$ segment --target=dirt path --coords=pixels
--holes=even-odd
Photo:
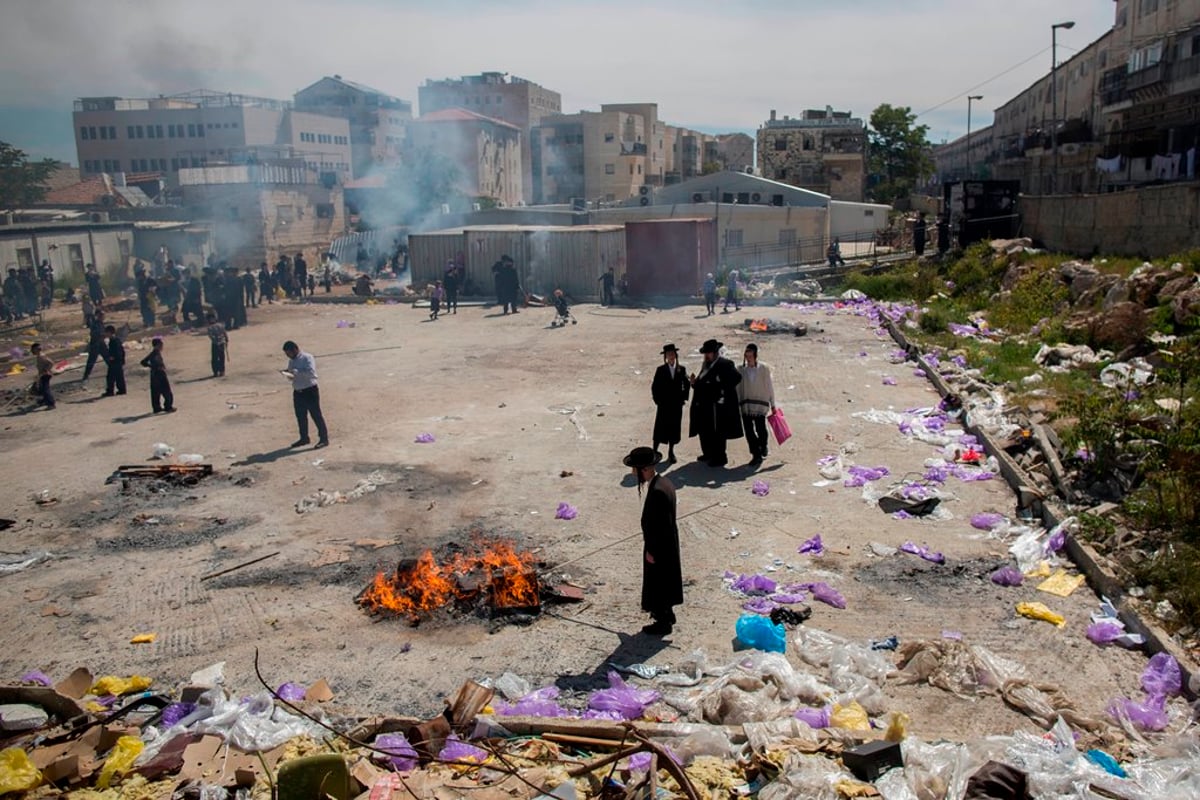
[[[1098,716],[1112,696],[1135,692],[1145,657],[1119,650],[1097,650],[1083,635],[1097,599],[1085,587],[1064,600],[1025,588],[996,588],[987,575],[1005,561],[1005,549],[967,524],[978,511],[1014,512],[1014,498],[1003,481],[948,482],[950,520],[894,519],[839,483],[818,487],[817,459],[853,442],[857,464],[888,466],[894,478],[921,471],[934,449],[851,415],[871,408],[899,410],[937,402],[926,381],[887,359],[895,346],[850,312],[774,310],[771,316],[805,320],[815,329],[806,337],[774,336],[757,339],[796,436],[754,472],[742,441],[730,442],[731,469],[716,471],[693,462],[697,440],[684,440],[680,463],[665,471],[679,489],[679,514],[719,504],[680,522],[687,598],[675,634],[664,642],[634,635],[647,620],[637,607],[640,542],[634,538],[556,572],[587,588],[585,601],[523,626],[440,616],[414,629],[400,620],[372,620],[353,601],[375,572],[478,531],[509,535],[554,565],[636,533],[641,504],[619,459],[649,433],[653,416],[648,387],[663,342],[677,342],[692,369],[702,340],[720,337],[737,361],[748,335],[733,329],[748,313],[705,318],[693,307],[665,310],[575,308],[579,325],[550,330],[553,309],[529,309],[514,317],[475,307],[434,322],[407,306],[278,306],[252,313],[252,326],[234,335],[227,378],[208,379],[208,339],[188,333],[167,337],[166,352],[180,413],[151,416],[144,371],[131,365],[128,397],[98,400],[88,393],[65,394],[58,410],[1,418],[0,515],[20,522],[0,537],[5,554],[49,550],[55,559],[0,578],[0,609],[9,623],[0,632],[0,678],[39,668],[58,678],[80,663],[98,672],[145,673],[168,685],[220,659],[234,688],[253,689],[252,654],[258,647],[268,676],[305,683],[326,676],[347,707],[426,713],[464,680],[515,671],[536,684],[588,685],[604,675],[606,661],[673,663],[700,647],[715,661],[728,661],[741,601],[724,590],[723,572],[768,572],[782,582],[824,580],[846,595],[845,611],[816,603],[810,625],[862,640],[897,635],[902,641],[954,633],[1025,665],[1035,680],[1060,683],[1083,712]],[[930,687],[888,687],[893,707],[911,714],[916,736],[960,738],[1035,726],[996,698],[970,703]],[[333,444],[322,452],[286,450],[296,433],[280,344],[289,337],[316,355]],[[120,464],[145,463],[157,441],[206,458],[218,473],[194,487],[124,491],[104,480]],[[295,503],[318,489],[347,491],[376,471],[390,482],[356,500],[297,515]],[[908,540],[928,544],[948,557],[942,566],[908,555],[874,556],[871,542],[897,546]],[[1065,629],[1015,616],[1019,600],[1040,600],[1067,617]],[[797,554],[798,544],[820,532],[829,551],[821,560]],[[277,551],[280,555],[211,581],[202,576]],[[572,522],[553,519],[560,500],[580,509]],[[39,507],[29,498],[44,488],[59,502]],[[150,646],[127,643],[141,631],[159,634]],[[770,482],[765,498],[750,492],[755,478]],[[413,442],[428,431],[436,442]]]

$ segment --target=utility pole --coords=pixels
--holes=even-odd
[[[1057,145],[1057,83],[1056,72],[1057,68],[1056,49],[1056,34],[1058,29],[1072,29],[1075,24],[1074,20],[1052,24],[1052,62],[1051,83],[1052,107],[1051,132],[1052,154],[1051,193],[1055,193],[1057,189],[1057,183],[1058,161],[1059,157]]]
[[[966,142],[966,176],[968,180],[972,177],[971,170],[971,111],[972,101],[982,99],[982,95],[969,95],[967,99],[968,101],[967,127]]]

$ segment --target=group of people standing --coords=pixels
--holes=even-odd
[[[754,466],[762,462],[768,455],[767,416],[775,411],[774,390],[770,368],[758,360],[758,345],[747,343],[741,367],[721,355],[724,344],[711,338],[699,348],[704,360],[698,372],[689,375],[679,361],[679,349],[669,342],[661,350],[664,363],[656,370],[650,390],[657,409],[653,429],[653,447],[636,447],[622,460],[636,479],[639,495],[646,494],[640,522],[643,537],[641,607],[653,620],[641,630],[652,637],[670,635],[677,620],[673,608],[683,603],[682,568],[676,512],[676,489],[667,476],[658,473],[656,466],[662,459],[660,444],[668,444],[667,463],[677,461],[673,447],[681,441],[683,408],[691,399],[689,437],[699,437],[701,448],[700,460],[715,468],[727,464],[727,440],[746,437]]]
[[[7,323],[34,315],[41,309],[50,309],[54,288],[53,283],[54,279],[53,268],[48,260],[44,260],[36,270],[32,267],[9,268],[6,276],[0,286],[0,321]]]
[[[508,255],[503,255],[492,267],[497,304],[502,305],[504,314],[513,313],[519,313],[518,306],[522,294],[519,277],[513,258]]]

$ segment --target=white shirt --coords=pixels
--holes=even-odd
[[[292,384],[295,392],[316,386],[318,377],[316,370],[315,359],[311,354],[301,351],[295,357],[288,360],[288,371],[292,373]]]

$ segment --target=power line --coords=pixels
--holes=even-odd
[[[1022,61],[989,78],[984,81],[973,86],[938,104],[917,114],[918,118],[962,98],[971,93],[1008,74],[1041,56],[1052,48],[1045,47]]]

